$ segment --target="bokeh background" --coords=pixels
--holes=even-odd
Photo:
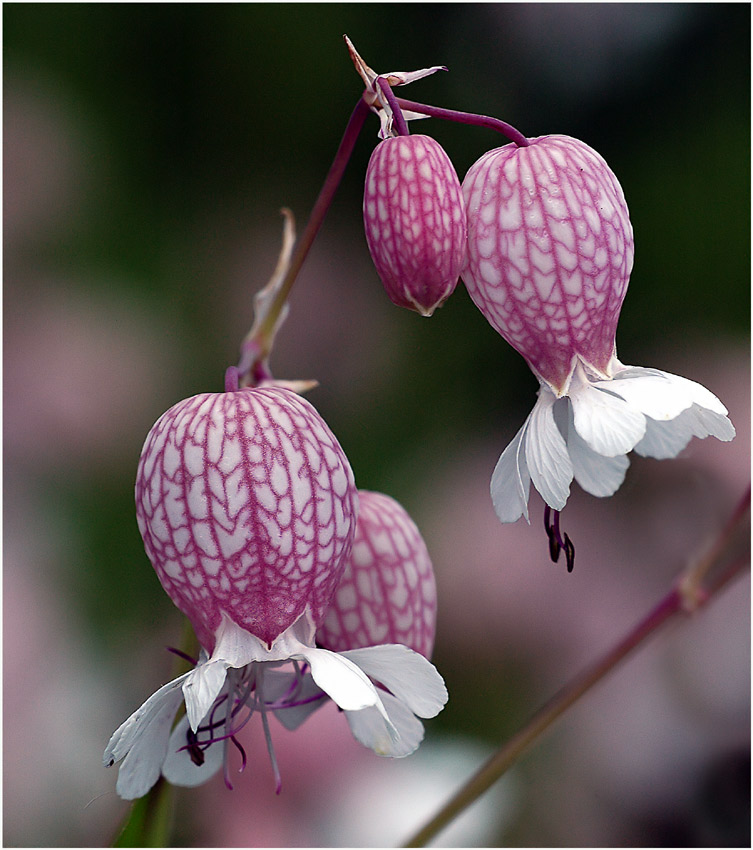
[[[461,287],[430,321],[391,305],[371,265],[361,226],[361,186],[379,122],[367,123],[324,227],[296,285],[271,366],[277,378],[318,378],[310,397],[343,443],[361,487],[389,492],[407,507],[421,527],[436,565],[440,610],[436,660],[452,696],[415,757],[389,763],[358,747],[335,710],[322,710],[295,734],[274,729],[284,792],[277,798],[259,727],[248,728],[249,766],[230,793],[219,779],[177,796],[175,843],[187,846],[385,846],[403,841],[546,698],[635,624],[721,526],[748,485],[750,465],[750,8],[748,4],[8,4],[4,4],[4,845],[9,846],[99,846],[109,843],[129,806],[114,795],[115,772],[103,769],[100,754],[112,730],[169,676],[182,622],[149,567],[136,527],[131,491],[141,443],[154,420],[175,401],[197,392],[218,390],[251,321],[252,295],[267,280],[277,257],[284,204],[303,227],[361,87],[341,39],[346,32],[376,70],[409,70],[444,63],[451,70],[411,85],[409,98],[503,118],[528,135],[566,132],[602,152],[623,184],[636,233],[636,262],[617,337],[622,361],[667,369],[704,383],[726,403],[739,434],[732,444],[695,440],[675,462],[635,459],[622,490],[606,501],[574,489],[562,522],[579,551],[574,573],[548,561],[539,496],[531,495],[532,523],[501,526],[494,517],[487,488],[496,459],[533,405],[536,383],[522,359],[489,327]],[[743,576],[699,616],[662,633],[570,712],[468,816],[438,840],[454,846],[724,846],[749,844],[749,582]],[[435,135],[461,175],[485,151],[506,141],[489,130],[427,120],[413,129]]]

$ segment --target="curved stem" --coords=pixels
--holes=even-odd
[[[689,576],[698,579],[699,573],[697,564],[691,564],[681,575],[672,588],[634,629],[592,665],[560,690],[534,714],[523,728],[503,745],[501,749],[485,763],[427,824],[406,843],[404,847],[421,847],[492,786],[517,760],[524,751],[532,744],[572,705],[619,664],[629,653],[657,631],[665,622],[678,613],[688,613],[686,584]],[[702,562],[704,566],[701,576],[705,576],[729,555],[729,550],[736,545],[735,532],[750,513],[750,487],[730,519],[715,541],[709,555]],[[750,562],[749,552],[745,551],[734,559],[723,572],[712,579],[703,592],[694,594],[695,609],[706,603]]]
[[[410,134],[408,127],[396,97],[388,81],[383,77],[377,77],[376,81],[383,93],[392,111],[393,122],[397,131],[400,136],[406,136]]]
[[[487,127],[503,134],[510,140],[520,147],[530,145],[529,140],[515,128],[503,121],[492,117],[432,106],[400,98],[396,98],[397,105],[403,110],[411,111],[446,120],[473,125]]]
[[[241,362],[238,368],[242,374],[249,368],[247,364],[246,349],[252,350],[256,358],[263,360],[268,356],[271,338],[280,312],[286,302],[292,287],[330,206],[356,142],[359,133],[370,110],[362,98],[359,98],[349,120],[327,176],[309,217],[306,227],[295,247],[287,273],[270,307],[264,323],[260,326],[257,338],[244,343]]]

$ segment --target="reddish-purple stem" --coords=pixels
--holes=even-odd
[[[288,270],[269,310],[264,324],[260,330],[260,339],[249,340],[242,345],[241,357],[238,367],[240,374],[245,374],[253,365],[255,361],[263,361],[268,355],[269,337],[282,307],[286,302],[292,287],[330,206],[352,152],[361,129],[370,110],[363,98],[359,98],[349,120],[327,176],[309,217],[306,227],[296,245]]]
[[[384,77],[377,77],[376,81],[384,94],[387,101],[392,111],[393,123],[399,136],[408,136],[410,132],[407,124],[392,88],[388,82]]]
[[[403,110],[411,111],[446,120],[473,125],[487,127],[503,134],[518,146],[527,146],[531,143],[515,128],[503,121],[492,117],[441,108],[412,101],[401,98],[396,98],[397,105]]]

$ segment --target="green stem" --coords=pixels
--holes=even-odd
[[[172,821],[173,788],[161,776],[148,794],[134,802],[124,823],[113,844],[114,847],[170,847],[170,836]]]
[[[120,826],[112,846],[117,847],[170,847],[174,793],[174,788],[160,776],[157,782],[148,793],[133,803]],[[183,617],[180,650],[187,657],[198,657],[199,646],[189,619]],[[174,662],[171,678],[177,678],[193,666],[181,657],[177,657]]]
[[[634,649],[656,632],[665,622],[678,613],[688,614],[686,583],[689,574],[697,581],[722,562],[731,547],[735,544],[734,533],[750,512],[750,487],[731,518],[712,546],[709,557],[703,560],[704,570],[699,576],[697,564],[693,564],[684,572],[669,592],[634,629],[596,662],[559,691],[534,714],[523,728],[503,745],[501,749],[485,763],[427,824],[406,843],[404,847],[422,847],[493,785],[517,760],[564,712],[610,672]],[[749,563],[749,552],[744,552],[715,577],[703,591],[694,595],[696,602],[694,609],[706,603]]]

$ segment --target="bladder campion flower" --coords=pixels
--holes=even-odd
[[[166,765],[166,776],[181,785],[202,782],[225,762],[228,746],[256,708],[260,710],[273,761],[267,718],[268,709],[292,700],[276,694],[275,675],[281,662],[304,663],[314,683],[345,711],[359,711],[374,706],[388,734],[399,738],[375,686],[357,664],[341,654],[314,646],[316,629],[323,621],[353,543],[359,501],[350,464],[333,434],[310,403],[285,388],[237,389],[237,383],[224,393],[204,393],[182,401],[163,414],[147,436],[139,464],[136,487],[137,518],[148,555],[166,592],[191,622],[204,651],[193,670],[162,687],[114,733],[103,755],[106,766],[122,760],[116,791],[129,800],[146,794]],[[188,714],[170,737],[170,728],[183,700]],[[429,678],[439,676],[431,667]]]
[[[462,184],[468,219],[468,261],[461,275],[473,300],[493,327],[524,357],[541,384],[536,405],[519,432],[501,456],[492,476],[491,489],[495,512],[504,523],[528,516],[527,505],[531,480],[549,508],[559,511],[565,506],[573,477],[590,494],[609,497],[620,487],[629,464],[627,452],[659,458],[675,457],[693,437],[714,436],[726,442],[736,433],[721,402],[702,385],[660,370],[623,365],[616,356],[615,333],[633,262],[633,233],[623,192],[618,181],[602,157],[585,143],[566,136],[553,135],[530,139],[527,146],[508,145],[485,153],[469,170]],[[551,525],[546,517],[555,557],[561,542],[557,516]]]
[[[426,135],[393,136],[380,142],[372,153],[366,174],[363,209],[366,238],[372,258],[387,293],[395,304],[414,310],[429,317],[454,291],[466,253],[466,217],[461,187],[455,170],[446,153],[434,139]]]

